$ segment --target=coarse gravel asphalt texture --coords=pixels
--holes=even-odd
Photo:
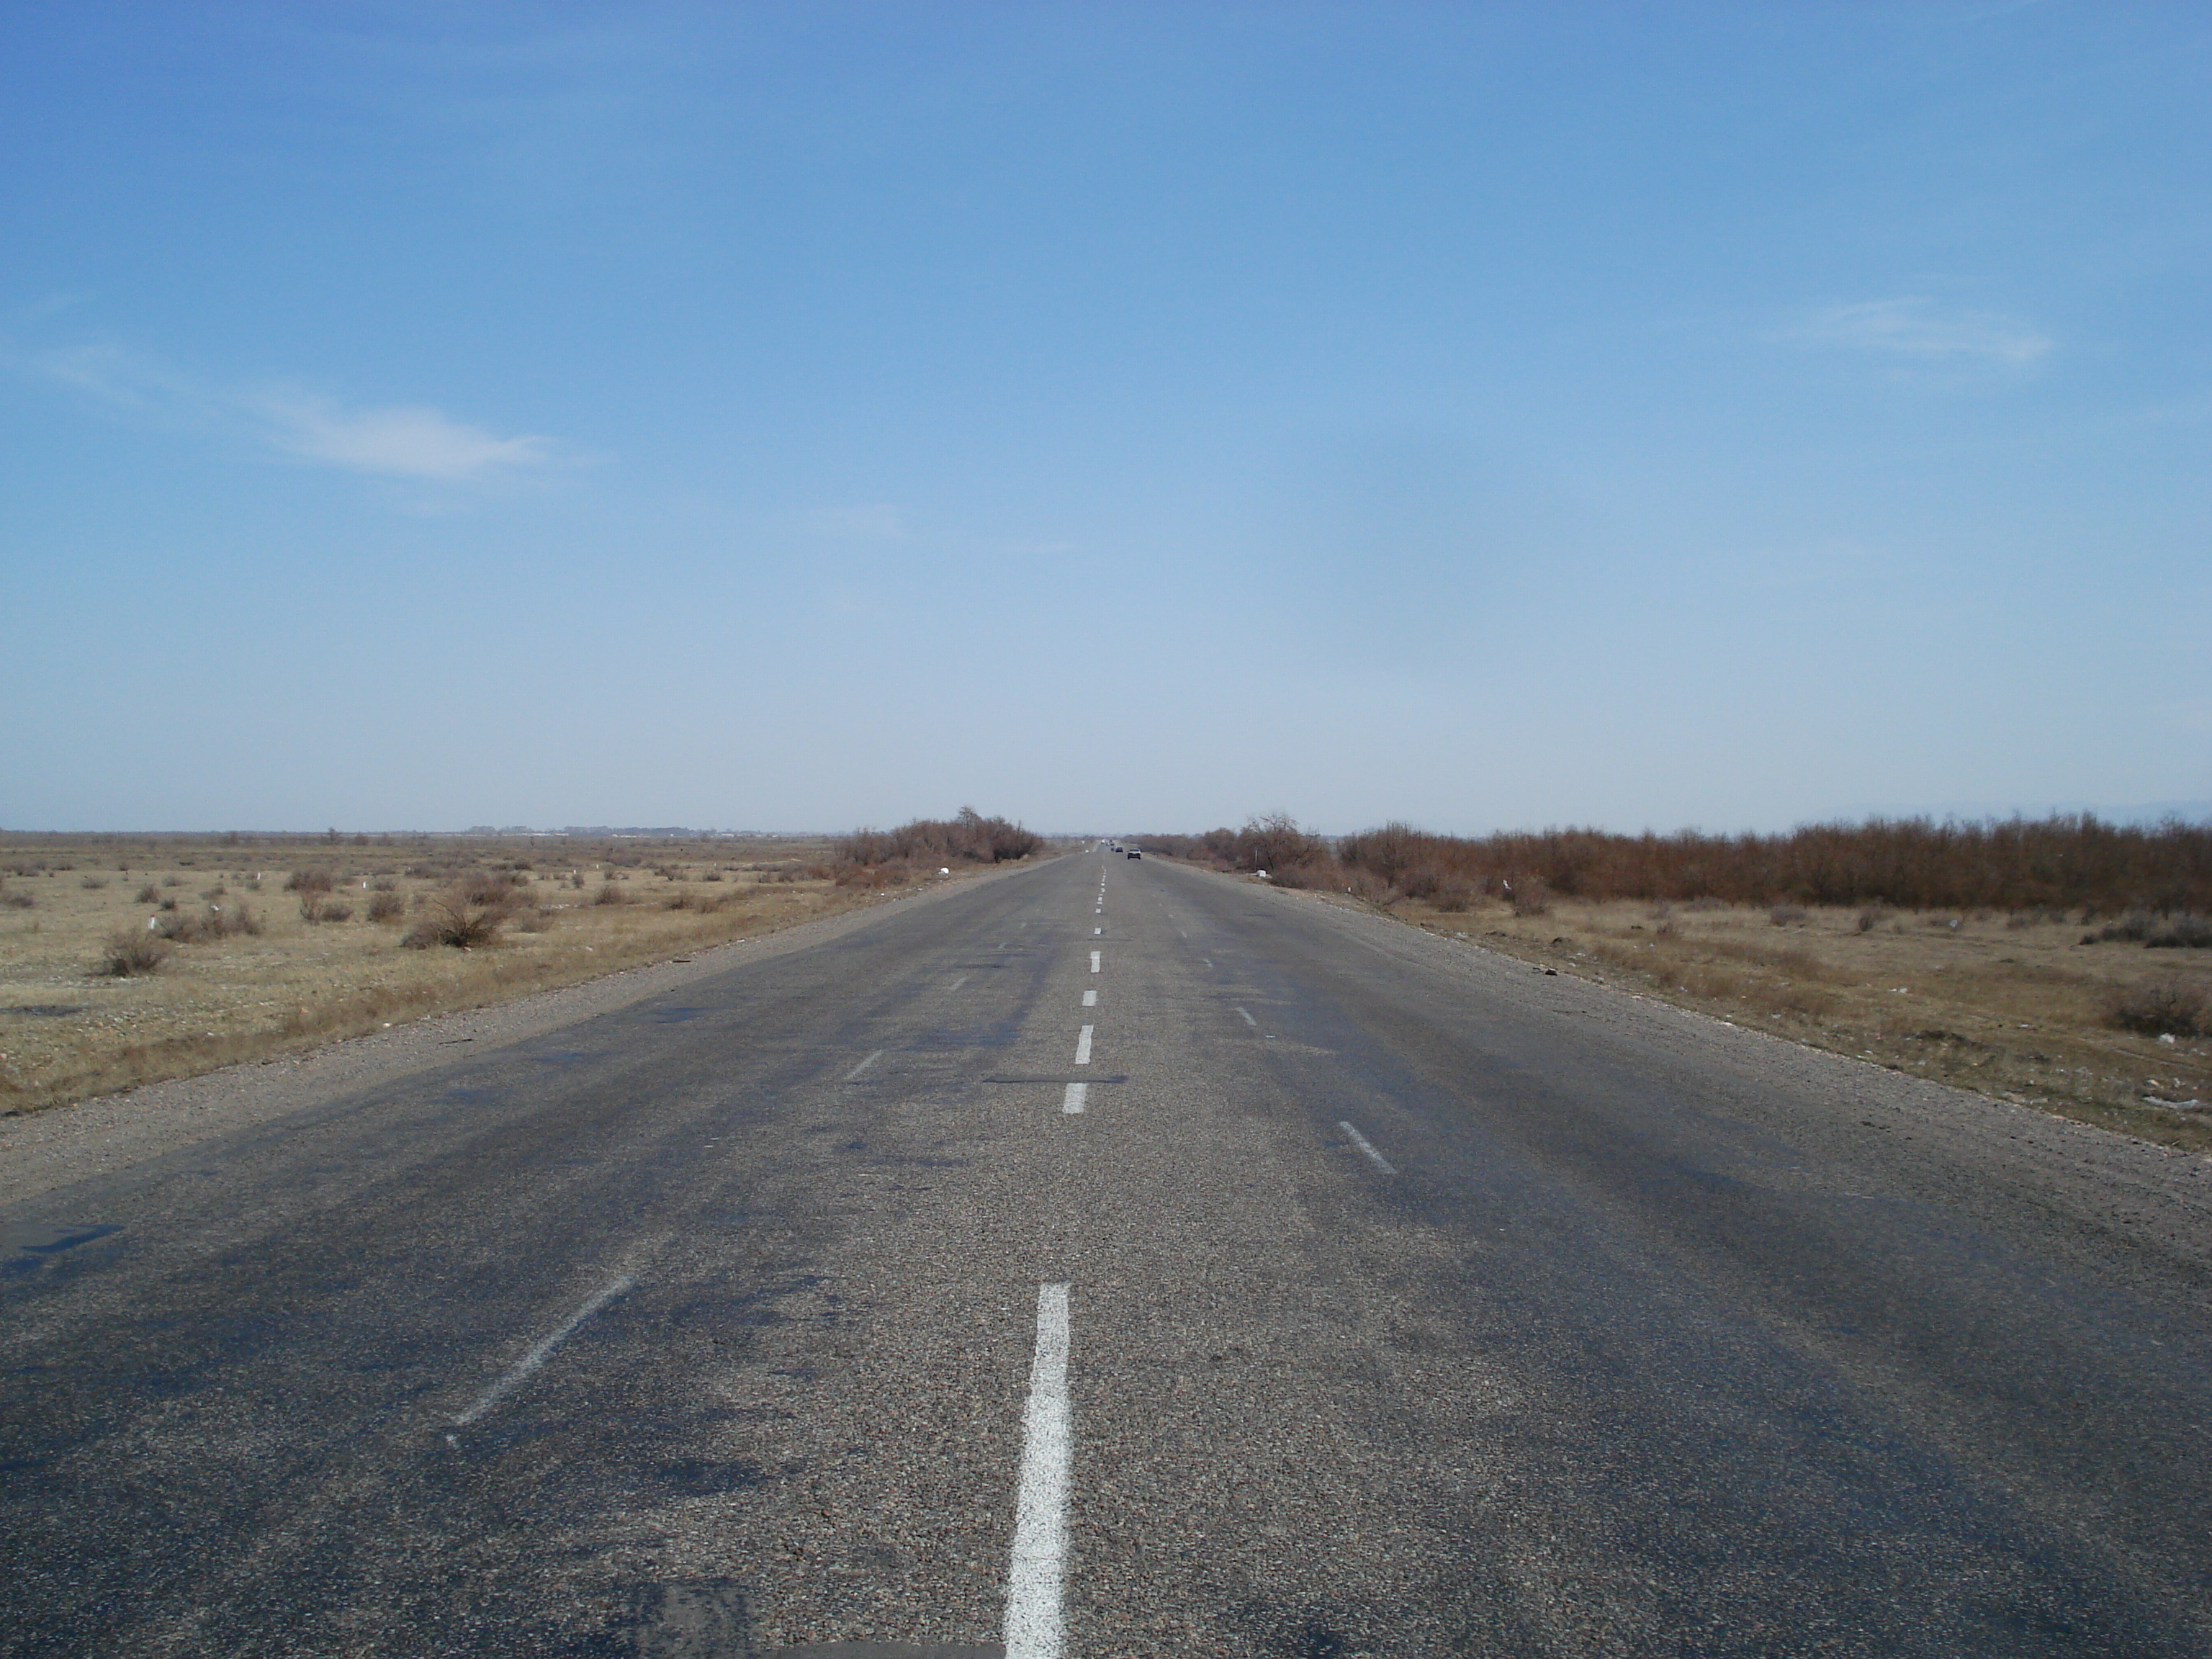
[[[0,1655],[997,1655],[1042,1285],[1067,1285],[1070,1462],[1061,1618],[1069,1656],[2212,1654],[2212,1179],[2205,1162],[1796,1047],[1313,899],[1172,864],[1083,854],[957,888],[538,1013],[386,1035],[407,1057],[331,1073],[319,1091],[253,1066],[204,1085],[234,1103],[165,1139],[129,1101],[78,1109],[99,1133],[17,1133],[43,1173],[0,1203]]]

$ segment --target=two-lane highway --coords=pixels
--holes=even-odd
[[[1080,855],[888,911],[820,945],[68,1188],[0,1213],[15,1250],[0,1280],[0,1654],[750,1654],[851,1641],[1023,1655],[2181,1654],[2212,1653],[2212,1341],[2207,1339],[2205,1166],[1778,1045],[1314,901],[1161,863]]]

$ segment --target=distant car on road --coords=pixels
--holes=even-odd
[[[1128,848],[1126,854],[1127,858],[1133,860],[1141,859],[1143,855],[1140,850],[1133,848]]]

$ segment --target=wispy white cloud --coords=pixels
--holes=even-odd
[[[477,482],[544,465],[552,459],[550,440],[537,435],[503,436],[422,405],[349,407],[336,400],[289,387],[246,389],[208,384],[142,353],[103,340],[52,349],[23,359],[28,369],[116,410],[181,428],[234,432],[289,457],[375,476],[443,483]]]
[[[505,437],[452,419],[434,407],[406,406],[348,410],[327,400],[291,394],[264,394],[252,400],[267,441],[284,453],[365,473],[428,480],[465,481],[539,465],[549,459],[549,440],[535,435]]]
[[[1932,365],[1979,365],[2021,370],[2034,368],[2054,347],[2044,332],[2014,318],[1989,312],[1947,309],[1925,297],[1906,296],[1832,306],[1814,310],[1781,331],[1778,337],[1804,344],[1875,354],[1893,361]]]

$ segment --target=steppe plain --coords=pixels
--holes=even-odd
[[[880,899],[880,888],[834,881],[826,840],[407,836],[0,836],[0,1115],[37,1111],[101,1094],[301,1049],[422,1017],[491,1004],[833,915]],[[473,948],[409,947],[405,938],[468,882],[505,886],[504,921]],[[152,972],[111,972],[111,946],[125,937],[167,945]]]
[[[2212,1005],[2212,949],[2149,949],[2062,913],[1876,911],[1835,907],[1760,908],[1708,903],[1668,905],[1554,899],[1546,915],[1520,915],[1494,901],[1455,914],[1410,900],[1392,908],[1401,921],[1551,969],[1618,987],[1820,1048],[2185,1150],[2212,1152],[2212,1036],[2157,1036],[2115,1024],[2114,1005],[2147,985],[2178,987]]]

